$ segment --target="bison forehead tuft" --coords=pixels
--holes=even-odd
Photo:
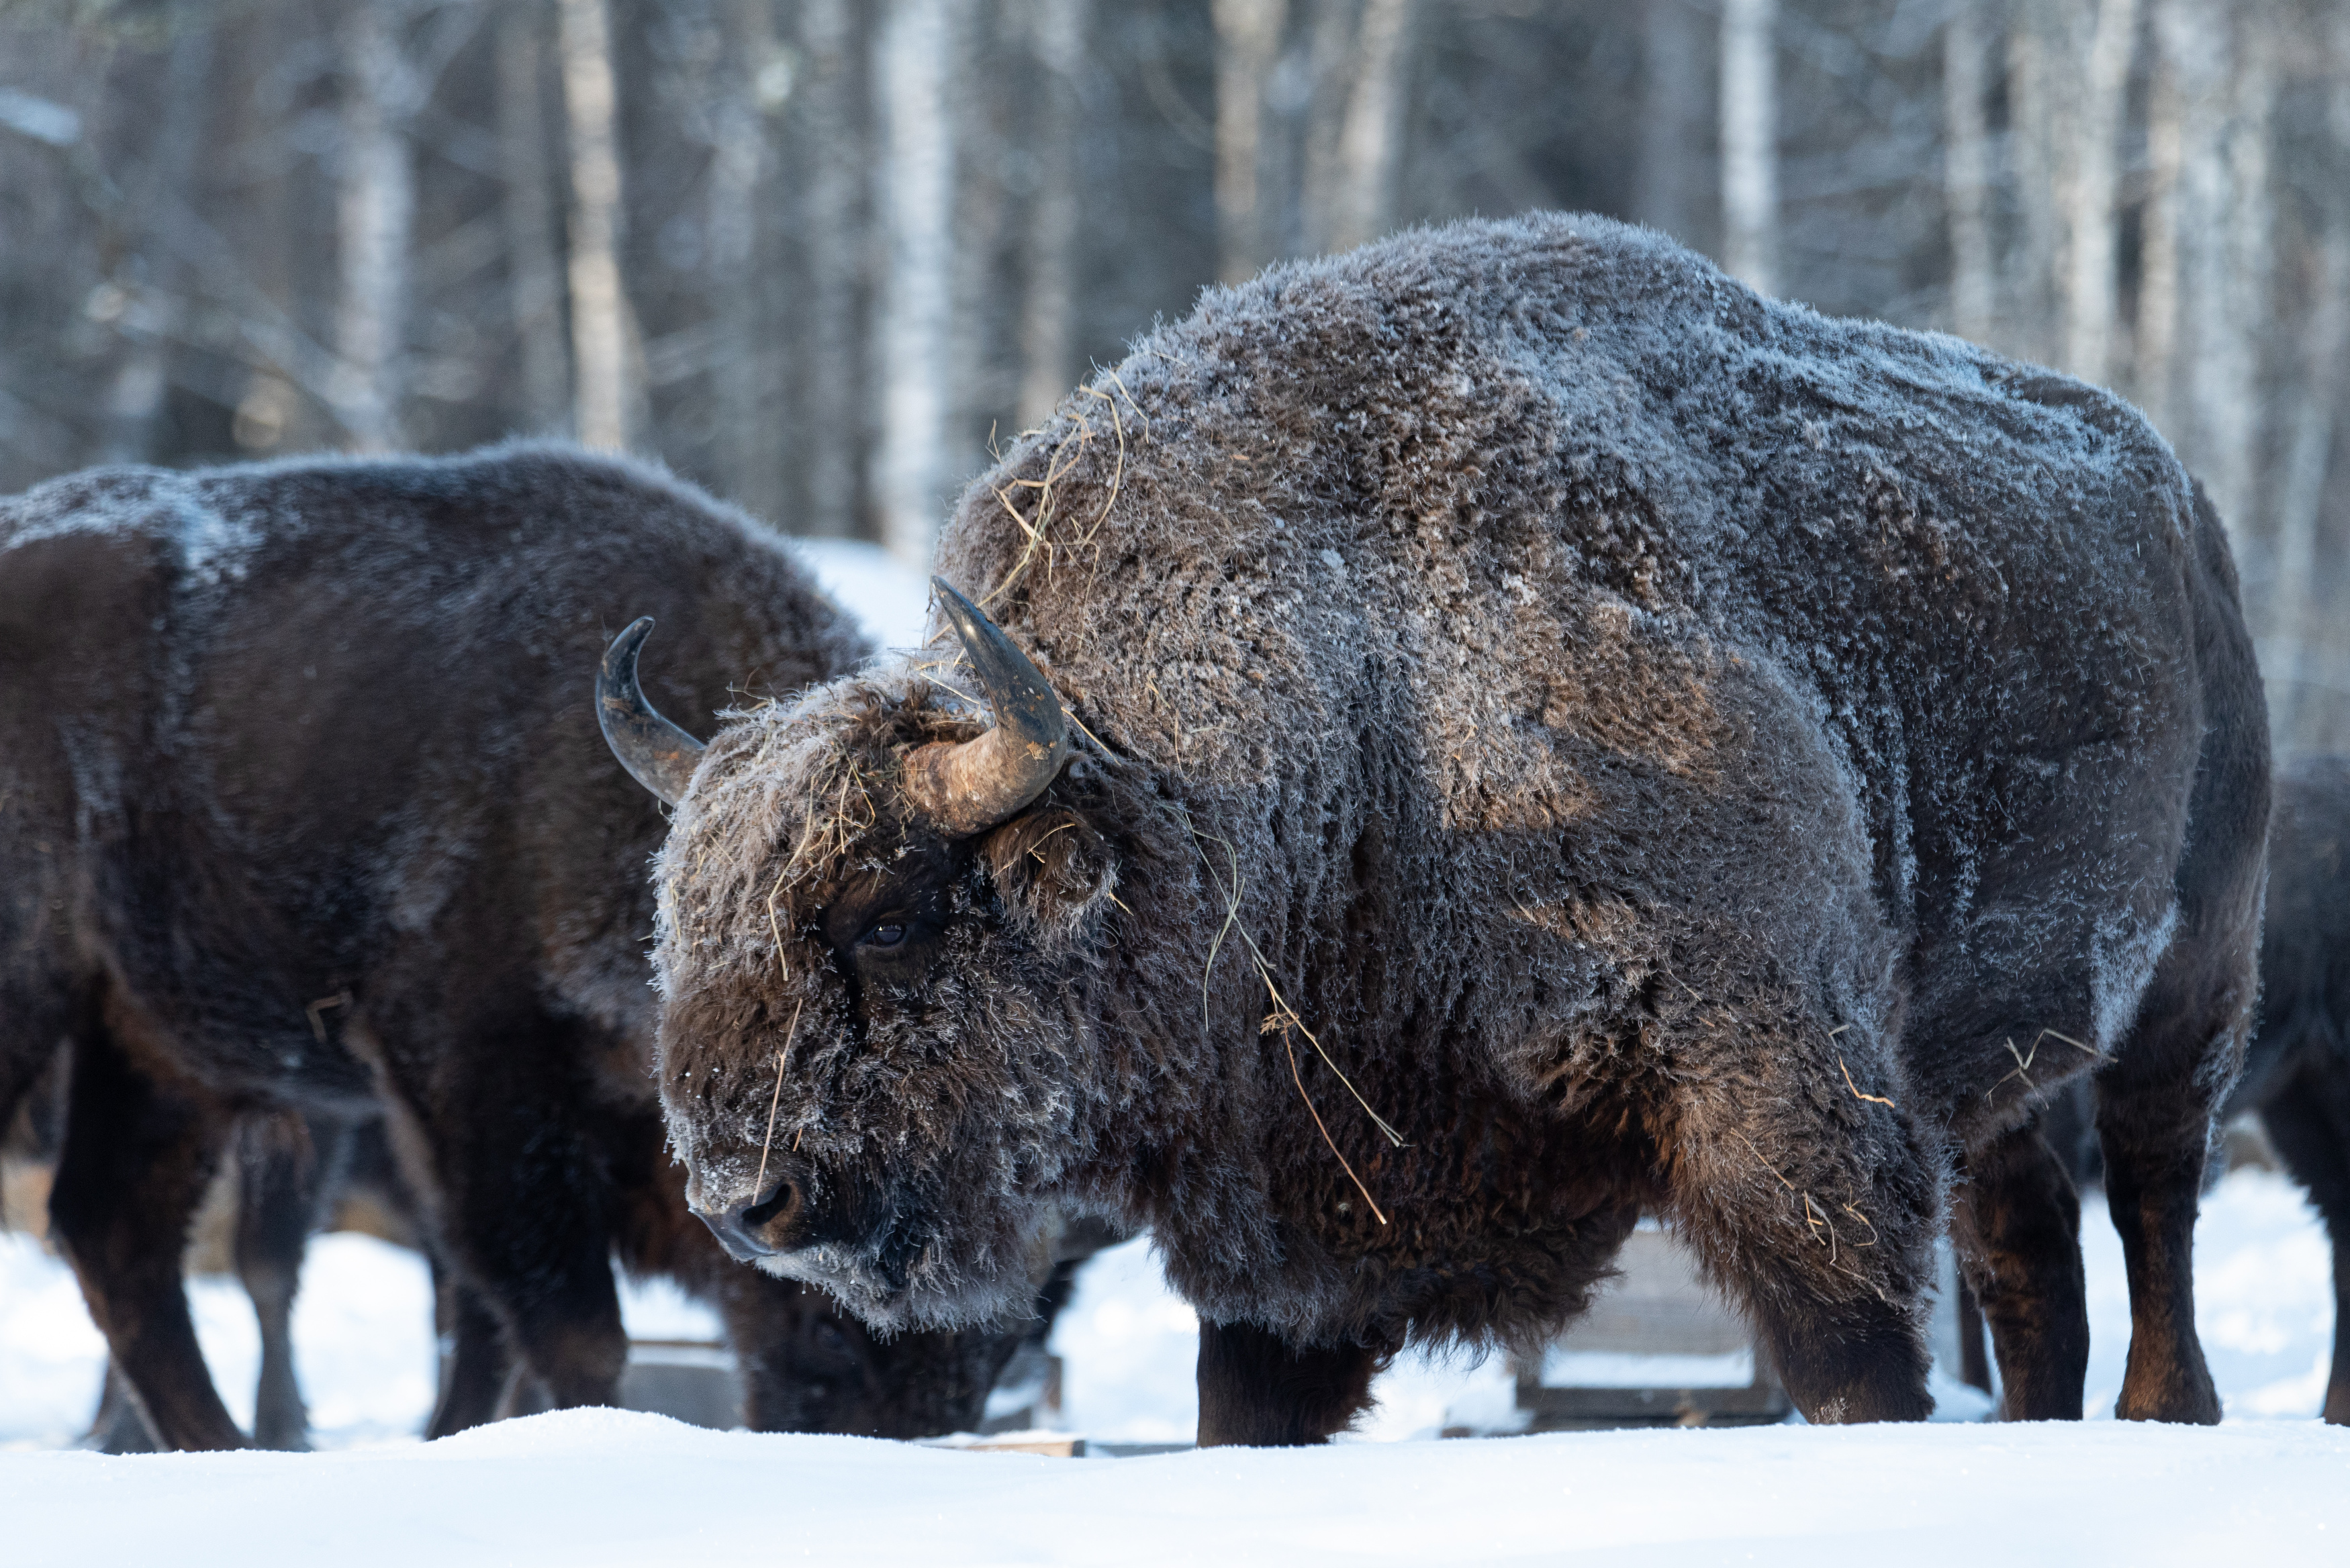
[[[899,789],[904,751],[933,740],[967,738],[978,729],[967,703],[958,708],[930,690],[929,679],[909,670],[834,682],[787,703],[767,703],[731,713],[703,760],[654,867],[660,904],[655,959],[666,995],[685,971],[721,972],[748,965],[773,965],[795,927],[861,865],[893,858],[906,841],[908,815]]]

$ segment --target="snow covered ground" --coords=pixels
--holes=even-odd
[[[505,1423],[432,1445],[307,1456],[245,1454],[113,1459],[58,1453],[0,1455],[0,1532],[11,1563],[169,1563],[179,1568],[285,1563],[445,1568],[478,1563],[689,1565],[783,1561],[838,1564],[1215,1563],[1221,1568],[1534,1563],[1885,1564],[2258,1563],[2263,1568],[2339,1567],[2350,1539],[2350,1437],[2313,1423],[2250,1423],[2203,1430],[2106,1425],[1661,1431],[1250,1452],[1213,1450],[1100,1462],[948,1451],[856,1439],[712,1433],[633,1412],[576,1411]]]
[[[2128,1329],[2117,1240],[2094,1201],[2084,1228],[2095,1343],[2089,1383],[2095,1419],[2083,1426],[1606,1433],[1471,1442],[1427,1441],[1444,1425],[1507,1428],[1513,1389],[1501,1366],[1399,1365],[1379,1385],[1382,1406],[1355,1439],[1316,1454],[1210,1453],[1095,1462],[943,1452],[850,1439],[705,1433],[646,1415],[583,1411],[511,1423],[428,1447],[412,1439],[431,1401],[430,1288],[414,1255],[358,1235],[328,1235],[314,1245],[295,1323],[301,1371],[325,1455],[117,1458],[56,1452],[88,1420],[103,1355],[68,1272],[24,1235],[0,1236],[0,1554],[9,1564],[74,1561],[272,1562],[317,1552],[343,1563],[708,1563],[746,1557],[889,1563],[1478,1563],[1572,1557],[1658,1562],[1973,1562],[1996,1529],[2002,1555],[2052,1561],[2204,1562],[2223,1551],[2272,1565],[2350,1562],[2350,1434],[2314,1423],[2333,1329],[2326,1241],[2300,1193],[2281,1177],[2240,1170],[2209,1196],[2199,1234],[2199,1322],[2230,1412],[2219,1432],[2149,1429],[2110,1421]],[[1066,1425],[1102,1440],[1182,1441],[1193,1423],[1194,1318],[1164,1287],[1144,1241],[1105,1252],[1084,1277],[1054,1341],[1066,1364]],[[252,1313],[232,1281],[206,1278],[192,1288],[204,1349],[234,1413],[249,1413],[256,1351]],[[699,1336],[715,1324],[670,1287],[629,1290],[625,1314],[639,1337]],[[1966,1391],[1937,1380],[1964,1415],[1980,1410]]]

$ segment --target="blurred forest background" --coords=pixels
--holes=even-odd
[[[870,538],[919,563],[958,483],[1156,317],[1186,313],[1201,286],[1422,222],[1544,207],[1595,209],[1665,229],[1757,286],[1819,308],[1947,330],[2116,387],[2147,409],[2210,488],[2234,536],[2284,749],[2350,750],[2350,6],[2340,0],[0,0],[0,489],[102,461],[197,463],[322,448],[452,450],[521,431],[641,450],[796,533]]]

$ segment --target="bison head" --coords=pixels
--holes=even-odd
[[[1094,1046],[1082,991],[1123,857],[1112,829],[1107,764],[1070,752],[1068,718],[1043,673],[978,607],[939,581],[940,599],[980,691],[967,693],[944,665],[911,659],[812,691],[795,702],[733,713],[706,751],[651,710],[636,686],[635,661],[650,623],[624,631],[604,661],[598,704],[612,747],[635,776],[678,808],[657,867],[660,1087],[673,1146],[689,1170],[688,1202],[738,1259],[824,1287],[874,1324],[951,1326],[1025,1311],[1044,1266],[1045,1215],[1087,1141],[1084,1058]]]

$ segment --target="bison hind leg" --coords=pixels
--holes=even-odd
[[[2126,1373],[2116,1412],[2120,1417],[2215,1424],[2221,1408],[2196,1334],[2192,1282],[2193,1229],[2215,1112],[2239,1069],[2257,989],[2257,961],[2271,797],[2266,708],[2251,649],[2239,615],[2222,529],[2199,486],[2195,498],[2206,575],[2197,612],[2203,706],[2200,750],[2185,821],[2189,827],[2173,880],[2178,905],[2178,934],[2158,962],[2126,1037],[2095,1078],[2096,1113],[2110,1214],[2123,1242],[2133,1319]]]
[[[1967,1158],[1963,1179],[1953,1191],[1951,1227],[1964,1274],[1991,1332],[2002,1372],[2003,1417],[2017,1420],[2080,1419],[2089,1349],[2085,1274],[2079,1243],[2080,1207],[2070,1176],[2053,1148],[2033,1126],[2005,1134]]]
[[[2251,986],[2248,958],[2240,986],[2202,987],[2203,955],[2184,942],[2165,960],[2129,1039],[2095,1078],[2096,1124],[2103,1152],[2109,1213],[2122,1243],[2133,1317],[2127,1366],[2116,1413],[2120,1417],[2214,1425],[2220,1417],[2220,1404],[2195,1330],[2192,1267],[2193,1235],[2217,1105],[2227,1086],[2243,1031]]]
[[[120,1375],[161,1448],[224,1450],[245,1446],[244,1435],[230,1417],[210,1376],[194,1333],[181,1271],[187,1229],[206,1190],[231,1122],[194,1085],[166,1081],[132,1064],[109,1027],[99,1028],[75,1041],[67,1131],[50,1200],[51,1221]]]
[[[2221,866],[2225,824],[2208,828],[2179,877],[2184,911],[2179,934],[2157,968],[2127,1036],[2093,1080],[2110,1216],[2122,1241],[2132,1313],[2130,1345],[2117,1417],[2211,1425],[2220,1418],[2220,1404],[2197,1335],[2192,1280],[2193,1232],[2216,1112],[2239,1067],[2255,992],[2262,816],[2238,825],[2241,858]]]

